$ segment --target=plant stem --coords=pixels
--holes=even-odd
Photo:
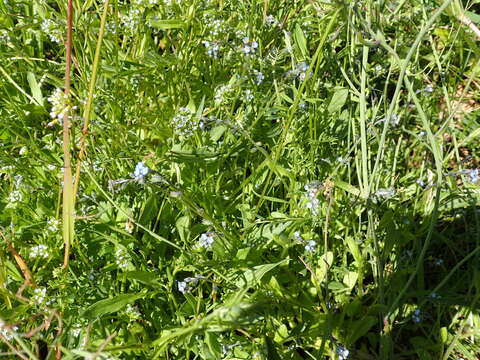
[[[105,0],[100,26],[99,33],[96,45],[96,49],[92,69],[92,73],[90,81],[87,102],[84,111],[84,124],[80,141],[80,148],[76,167],[75,180],[73,192],[74,199],[75,201],[79,185],[81,166],[85,156],[86,141],[90,120],[97,75],[100,58],[101,48],[104,35],[106,19],[108,11],[109,0]]]
[[[67,111],[65,111],[63,122],[63,141],[64,163],[63,199],[63,210],[62,214],[63,224],[64,254],[64,259],[63,268],[67,268],[69,259],[70,248],[73,241],[74,233],[74,203],[70,151],[70,135],[69,130],[70,124],[69,119],[70,109],[67,105]],[[67,31],[66,54],[65,81],[64,89],[67,100],[69,98],[71,79],[70,75],[71,71],[72,35],[73,9],[72,0],[68,0],[67,15]]]

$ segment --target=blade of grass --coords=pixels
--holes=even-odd
[[[109,0],[105,0],[103,7],[103,11],[101,19],[100,26],[92,68],[92,74],[90,79],[87,103],[86,103],[83,116],[84,122],[81,139],[80,140],[80,148],[77,161],[73,194],[75,200],[77,194],[80,181],[80,175],[82,163],[85,157],[86,140],[88,133],[88,131],[92,109],[93,100],[98,70],[103,39],[105,31],[105,27],[109,4]]]
[[[63,227],[64,253],[64,259],[63,268],[68,268],[70,249],[74,239],[74,199],[71,167],[70,146],[70,123],[69,119],[70,113],[70,107],[68,106],[63,119],[63,142],[64,164],[63,195],[63,209],[62,213]],[[73,5],[72,0],[68,0],[67,11],[67,31],[66,54],[65,83],[65,94],[67,100],[69,97],[71,82],[72,43],[73,11]]]

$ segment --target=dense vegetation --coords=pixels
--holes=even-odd
[[[31,359],[478,359],[480,352],[479,288],[480,284],[479,162],[480,52],[476,24],[480,24],[480,1],[386,0],[349,1],[331,0],[74,0],[71,87],[65,91],[68,44],[67,0],[6,0],[0,3],[0,233],[0,357]],[[71,156],[74,185],[65,187],[72,179],[65,155]],[[81,159],[81,176],[74,176]]]

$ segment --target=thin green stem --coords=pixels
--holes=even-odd
[[[77,195],[80,179],[80,173],[83,160],[85,156],[86,140],[90,123],[94,94],[99,64],[100,62],[101,49],[105,30],[106,19],[108,12],[109,0],[105,0],[100,25],[99,33],[96,45],[94,60],[92,67],[92,74],[90,79],[88,95],[83,116],[84,120],[84,124],[80,141],[80,148],[76,168],[74,188],[73,194],[75,200]]]
[[[64,260],[63,267],[67,269],[69,260],[70,248],[74,239],[74,201],[72,177],[70,147],[70,107],[68,106],[65,112],[63,122],[63,142],[64,164],[63,195],[63,209],[62,213],[63,225],[64,255]],[[68,0],[67,13],[67,31],[66,54],[65,83],[64,88],[66,100],[69,98],[71,82],[72,43],[73,13],[73,5],[72,0]]]
[[[366,129],[366,114],[367,110],[366,101],[366,70],[368,63],[368,52],[369,50],[367,46],[363,46],[362,63],[361,79],[360,100],[360,122],[361,154],[361,171],[363,179],[363,187],[362,191],[364,198],[368,198],[369,194],[369,184],[368,161],[367,136]]]

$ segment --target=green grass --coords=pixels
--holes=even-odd
[[[459,21],[463,13],[478,26],[480,10],[479,1],[374,1],[226,0],[118,1],[74,1],[71,87],[69,97],[52,104],[55,89],[65,90],[67,5],[65,1],[27,0],[0,2],[0,233],[0,356],[6,358],[47,359],[477,359],[480,355],[479,278],[480,261],[479,178],[480,51],[476,34]],[[79,179],[63,193],[64,140],[61,122],[49,114],[62,112],[67,104],[70,110],[69,153],[72,158],[72,174],[81,165]],[[66,241],[71,245],[64,261]]]

